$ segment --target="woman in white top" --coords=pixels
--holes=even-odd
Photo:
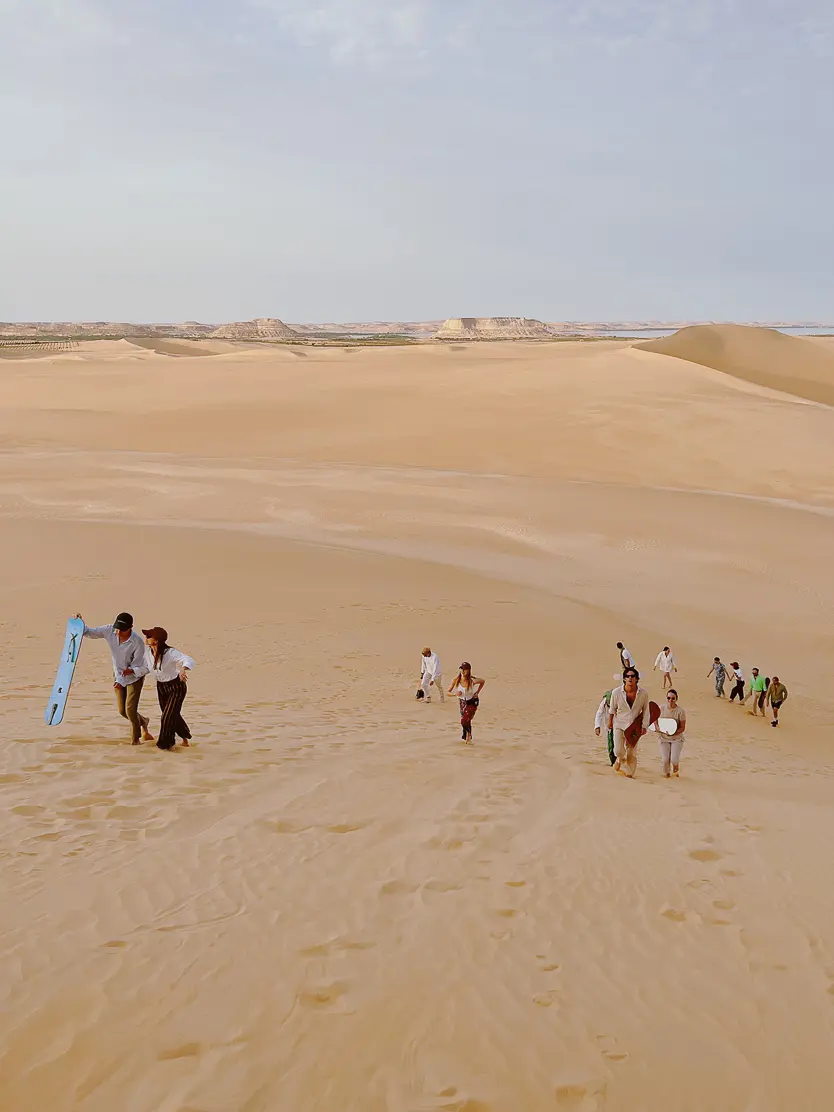
[[[661,731],[659,741],[664,777],[668,778],[672,775],[678,778],[681,751],[686,727],[686,713],[678,704],[678,697],[676,689],[671,689],[667,694],[667,706],[661,713],[661,719],[674,720],[676,727],[674,734],[667,734]]]
[[[161,722],[157,744],[159,748],[168,750],[174,748],[176,736],[181,737],[183,746],[188,746],[192,735],[187,724],[180,713],[187,693],[187,672],[194,668],[194,660],[167,643],[168,632],[160,626],[142,630],[145,637],[145,661],[150,675],[156,680],[158,697],[161,713]]]
[[[462,732],[462,740],[466,743],[472,744],[472,731],[471,724],[479,705],[479,694],[485,684],[485,680],[473,677],[471,671],[471,665],[467,662],[463,662],[460,666],[459,674],[449,689],[448,695],[458,695],[460,700],[460,708]]]

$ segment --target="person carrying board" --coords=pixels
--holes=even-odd
[[[145,647],[141,636],[133,630],[133,616],[126,612],[121,612],[112,624],[95,627],[84,626],[83,637],[106,640],[111,651],[114,673],[113,687],[119,714],[130,722],[132,744],[139,744],[140,740],[151,741],[155,740],[148,730],[149,720],[139,713],[139,702],[147,669],[145,662]],[[76,614],[77,618],[84,622],[82,615]]]
[[[613,731],[615,758],[613,767],[616,772],[623,771],[627,777],[632,778],[637,770],[637,744],[640,738],[645,735],[651,720],[651,711],[648,693],[639,686],[639,673],[634,667],[627,667],[623,673],[623,686],[612,691],[608,713],[608,729]]]
[[[686,711],[678,705],[678,695],[676,689],[671,689],[666,695],[666,707],[658,724],[660,750],[664,778],[679,777],[680,758],[686,727]]]

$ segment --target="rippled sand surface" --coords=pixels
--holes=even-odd
[[[828,1107],[834,1075],[834,896],[825,880],[834,845],[830,610],[834,601],[834,409],[702,365],[620,343],[443,345],[383,350],[219,346],[194,358],[119,342],[92,343],[47,360],[12,360],[0,366],[0,638],[0,789],[2,801],[0,1108],[57,1112],[565,1112],[777,1112]],[[102,623],[127,607],[142,625],[161,624],[197,662],[184,711],[196,738],[191,751],[131,747],[113,707],[107,646],[85,642],[64,725],[47,730],[42,718],[69,613]],[[651,662],[665,643],[678,655],[677,687],[690,719],[680,781],[663,781],[655,744],[646,737],[633,783],[611,773],[592,715],[617,666],[616,640],[629,645],[656,700],[662,692]],[[715,653],[783,678],[791,692],[779,729],[715,698],[706,674]],[[486,681],[472,748],[461,746],[455,702],[414,703],[422,644],[438,650],[449,682],[464,657]],[[151,683],[141,704],[159,722]]]

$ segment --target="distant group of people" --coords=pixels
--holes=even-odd
[[[149,720],[139,712],[139,703],[145,679],[149,674],[156,682],[157,694],[161,715],[160,727],[156,744],[161,750],[173,749],[178,736],[184,746],[189,746],[192,736],[190,730],[181,713],[187,690],[187,675],[194,667],[193,659],[168,644],[168,632],[158,625],[141,631],[143,636],[134,630],[134,618],[129,612],[121,612],[110,625],[89,627],[84,623],[84,637],[106,640],[111,652],[114,674],[113,685],[118,713],[130,723],[132,744],[138,745],[141,740],[153,741]],[[84,620],[78,613],[77,618]]]
[[[428,646],[422,649],[420,685],[416,693],[416,699],[431,703],[433,687],[443,703],[446,694],[452,696],[457,695],[459,699],[463,744],[473,744],[472,722],[479,706],[481,691],[487,681],[473,676],[470,663],[466,661],[461,663],[457,676],[446,692],[444,687],[443,672],[438,655]]]
[[[667,778],[679,776],[681,755],[687,724],[686,711],[680,706],[672,675],[678,670],[674,654],[667,644],[655,658],[654,669],[662,672],[666,706],[662,709],[651,701],[647,692],[639,686],[640,674],[632,655],[621,641],[617,643],[622,671],[622,684],[605,692],[596,713],[594,726],[597,737],[607,727],[609,761],[613,768],[631,778],[637,770],[637,744],[653,728],[658,735],[663,775]],[[763,677],[758,668],[753,668],[749,688],[745,689],[745,676],[737,660],[726,666],[716,656],[707,677],[714,675],[716,697],[724,697],[725,682],[729,679],[732,685],[730,702],[738,698],[741,706],[751,699],[751,714],[765,716],[765,708],[770,706],[773,727],[778,726],[780,709],[788,697],[788,690],[778,677]]]
[[[745,678],[743,670],[737,660],[725,665],[717,655],[707,676],[714,676],[716,697],[723,698],[725,683],[729,680],[731,687],[729,700],[732,704],[737,697],[741,706],[745,706],[747,698],[751,699],[751,708],[749,713],[755,717],[760,712],[762,717],[766,717],[766,708],[769,707],[771,712],[771,726],[778,727],[779,721],[779,712],[788,697],[788,690],[777,676],[769,677],[763,676],[757,667],[752,668],[749,690],[745,691]]]

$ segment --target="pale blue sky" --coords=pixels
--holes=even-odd
[[[834,0],[283,0],[0,0],[0,213],[0,319],[229,320],[265,315],[291,320],[428,319],[453,315],[525,315],[548,319],[834,319]]]

